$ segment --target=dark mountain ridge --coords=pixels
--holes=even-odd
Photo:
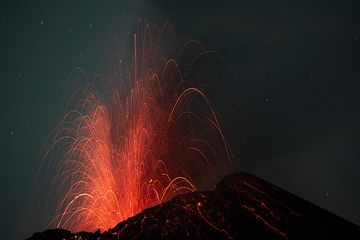
[[[213,191],[194,192],[177,196],[169,201],[145,210],[138,214],[102,233],[98,231],[91,233],[86,232],[74,233],[61,229],[47,230],[41,233],[36,233],[28,240],[62,239],[158,239],[270,239],[331,239],[360,238],[360,227],[337,216],[317,206],[248,173],[237,173],[228,176],[219,182]]]

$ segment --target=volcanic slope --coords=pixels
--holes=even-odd
[[[177,196],[169,201],[145,210],[131,218],[102,233],[98,231],[91,233],[84,232],[74,233],[60,229],[47,230],[41,233],[35,233],[29,240],[60,239],[161,239],[167,238],[172,239],[331,239],[360,238],[360,227],[267,182],[249,173],[237,173],[228,176],[218,183],[213,191],[194,192]]]

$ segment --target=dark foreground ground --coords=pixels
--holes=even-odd
[[[218,183],[214,191],[196,192],[178,196],[161,205],[150,208],[123,222],[106,232],[100,233],[99,231],[92,233],[83,232],[77,233],[72,233],[66,230],[58,229],[47,230],[41,233],[36,233],[29,239],[34,240],[92,239],[96,240],[105,239],[216,239],[342,239],[360,239],[360,227],[322,209],[259,178],[247,173],[237,173],[226,177]]]

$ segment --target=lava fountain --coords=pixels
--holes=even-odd
[[[160,47],[161,30],[155,38],[153,32],[147,24],[142,33],[134,34],[133,43],[133,53],[126,73],[106,82],[106,89],[102,91],[93,87],[84,87],[82,97],[73,110],[67,113],[55,132],[55,140],[48,153],[62,156],[56,167],[56,173],[51,183],[57,191],[56,196],[59,200],[55,215],[50,225],[54,227],[65,228],[74,231],[93,231],[97,229],[105,230],[153,205],[160,204],[179,194],[214,185],[222,175],[230,171],[232,158],[219,121],[204,92],[205,86],[197,86],[187,78],[193,65],[206,50],[196,41],[188,41],[173,59],[167,59],[161,55],[162,51]]]

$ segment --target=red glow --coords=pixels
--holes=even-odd
[[[85,90],[85,96],[79,103],[76,109],[68,113],[60,125],[52,151],[59,146],[63,156],[55,182],[61,186],[58,194],[61,198],[52,224],[56,227],[65,228],[74,231],[93,231],[97,229],[105,230],[149,207],[167,200],[178,194],[195,190],[201,186],[211,186],[217,182],[223,173],[230,171],[231,163],[231,156],[218,120],[202,89],[191,85],[187,79],[185,70],[179,67],[183,51],[188,51],[194,42],[184,47],[178,58],[165,60],[159,56],[159,41],[155,42],[146,26],[141,48],[137,49],[136,35],[134,35],[134,64],[124,77],[115,80],[105,92],[100,93],[96,90]],[[198,55],[192,58],[195,62]]]

